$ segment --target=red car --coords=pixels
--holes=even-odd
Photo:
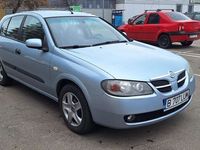
[[[126,33],[129,38],[135,40],[153,43],[157,43],[160,47],[165,48],[169,48],[173,42],[179,42],[184,46],[189,46],[194,42],[192,41],[200,39],[200,23],[199,21],[191,20],[190,18],[183,14],[178,12],[174,12],[174,10],[162,10],[158,9],[160,10],[147,10],[142,14],[138,16],[133,20],[129,20],[129,23],[121,26],[118,29]]]

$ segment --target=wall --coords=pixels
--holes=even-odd
[[[194,7],[194,12],[197,11],[195,12],[200,12],[200,4],[196,4]]]
[[[93,14],[99,17],[103,17],[102,9],[81,9],[82,12],[85,12]],[[104,9],[104,19],[111,23],[112,22],[112,18],[111,20],[112,16],[111,18],[112,14],[112,9]]]
[[[154,4],[161,5],[159,4],[165,5],[180,4],[189,4],[189,0],[125,0],[125,3],[128,4]]]

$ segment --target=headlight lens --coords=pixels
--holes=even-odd
[[[102,82],[102,87],[106,93],[116,96],[124,96],[122,97],[129,96],[134,96],[149,95],[154,93],[152,88],[145,82],[128,81],[118,80],[106,80]]]

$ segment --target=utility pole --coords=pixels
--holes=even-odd
[[[102,9],[102,16],[104,20],[104,13],[105,5],[105,1],[103,0]]]

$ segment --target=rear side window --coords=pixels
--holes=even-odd
[[[10,19],[6,19],[8,20],[4,21],[3,25],[2,23],[1,31],[1,35],[6,36],[6,34],[9,22],[10,22]]]
[[[42,27],[42,25],[39,20],[34,17],[30,16],[27,16],[27,17],[24,23],[22,30],[22,41],[26,41],[26,40],[35,38],[39,39],[44,40],[44,31]]]
[[[20,39],[19,34],[20,27],[23,19],[25,17],[23,16],[15,16],[17,17],[12,17],[7,30],[6,35],[7,36],[12,38],[15,39],[19,40]]]
[[[191,20],[189,17],[181,13],[177,12],[167,12],[166,14],[172,19],[176,21],[185,20]]]
[[[160,16],[157,14],[150,14],[147,24],[159,24],[160,20]]]

